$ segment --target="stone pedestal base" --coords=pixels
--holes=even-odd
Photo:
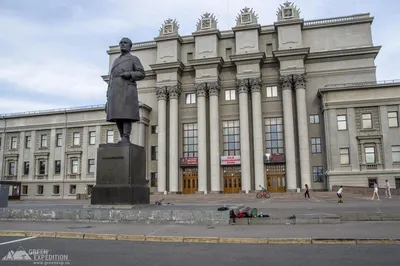
[[[128,204],[132,205],[137,204],[150,204],[150,190],[146,183],[146,157],[145,148],[132,144],[101,144],[97,152],[97,166],[96,185],[92,188],[91,205],[100,205]]]

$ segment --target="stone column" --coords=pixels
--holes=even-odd
[[[299,149],[300,161],[301,183],[302,188],[307,184],[311,190],[312,188],[310,168],[310,150],[309,146],[308,123],[307,107],[306,94],[306,76],[303,74],[294,76],[294,79],[296,91],[297,119],[298,123],[298,129]]]
[[[138,124],[138,133],[137,131],[138,137],[138,144],[139,146],[143,146],[144,148],[145,144],[146,132],[145,128],[146,130],[146,124],[145,126],[144,122],[140,121],[136,124]]]
[[[50,148],[50,152],[46,166],[46,170],[48,171],[48,179],[54,179],[54,172],[55,162],[54,164],[55,158],[56,139],[56,130],[57,129],[53,128],[50,133],[49,140],[50,138],[50,143],[48,143],[48,144]]]
[[[221,184],[220,169],[220,128],[219,105],[219,100],[220,86],[219,82],[215,82],[208,85],[210,106],[210,164],[211,186],[211,192],[222,192]]]
[[[294,128],[292,98],[292,84],[290,79],[286,76],[281,76],[280,80],[282,91],[283,104],[284,122],[285,157],[286,163],[286,179],[287,191],[295,191],[297,187],[296,172],[295,148],[294,133]]]
[[[26,134],[23,130],[21,133],[20,131],[19,144],[19,153],[20,155],[17,161],[15,166],[15,170],[17,178],[17,180],[21,180],[24,172],[24,155],[23,157],[26,141],[25,143],[25,138]]]
[[[205,83],[196,84],[197,98],[197,114],[198,144],[198,191],[207,194],[207,136],[206,113],[206,103],[207,89]]]
[[[82,179],[86,179],[87,178],[88,170],[88,154],[89,134],[89,127],[85,126],[83,129],[82,135],[80,140],[81,142],[82,152],[82,156],[81,158],[82,162],[80,163],[81,167],[80,170],[81,168],[80,174],[81,174],[80,178]]]
[[[157,168],[158,178],[157,182],[158,182],[157,186],[158,192],[166,194],[167,193],[166,178],[166,162],[167,164],[166,157],[166,140],[167,142],[166,133],[166,124],[167,120],[166,113],[167,112],[166,107],[168,95],[166,86],[158,88],[156,93],[158,101],[158,149]]]
[[[36,168],[37,168],[35,162],[35,152],[37,149],[37,141],[41,142],[39,141],[41,140],[37,140],[36,130],[32,130],[31,133],[31,147],[29,151],[30,155],[29,156],[29,178],[27,179],[32,180],[34,180],[35,176]]]
[[[250,159],[250,148],[249,129],[248,96],[249,89],[248,88],[248,80],[237,80],[237,91],[239,96],[240,116],[240,135],[241,157],[241,170],[242,188],[247,194],[251,189],[251,182]]]
[[[179,102],[179,98],[181,93],[181,89],[179,85],[168,87],[169,99],[170,102],[169,137],[169,192],[176,193],[179,191]]]
[[[263,139],[262,116],[262,111],[261,94],[262,82],[261,78],[256,78],[250,80],[252,100],[252,110],[253,132],[254,158],[255,190],[257,190],[260,185],[265,187],[264,168],[264,146]]]

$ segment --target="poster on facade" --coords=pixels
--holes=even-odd
[[[238,156],[221,156],[221,165],[240,165],[241,161],[241,159],[240,155]]]
[[[183,157],[185,158],[180,158],[180,165],[183,166],[197,166],[198,162],[198,158],[196,157]]]

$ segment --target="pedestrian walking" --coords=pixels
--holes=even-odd
[[[304,195],[306,199],[308,195],[308,198],[310,198],[309,192],[309,188],[307,184],[305,184],[305,194]]]
[[[391,199],[390,184],[387,179],[385,182],[385,198],[387,198]]]
[[[374,200],[376,194],[377,197],[377,200],[380,200],[378,190],[378,185],[376,181],[374,183],[374,187],[373,185],[374,189],[373,194],[371,200]]]
[[[337,190],[338,203],[343,203],[342,198],[343,187],[341,185],[338,191]]]

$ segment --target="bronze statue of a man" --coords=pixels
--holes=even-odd
[[[132,41],[128,38],[122,38],[119,43],[121,54],[113,63],[110,72],[107,93],[107,102],[105,110],[107,115],[105,119],[109,122],[115,122],[118,128],[121,138],[119,142],[130,143],[130,138],[132,123],[140,120],[139,109],[138,91],[136,82],[145,78],[145,72],[143,67],[139,58],[131,54]]]

